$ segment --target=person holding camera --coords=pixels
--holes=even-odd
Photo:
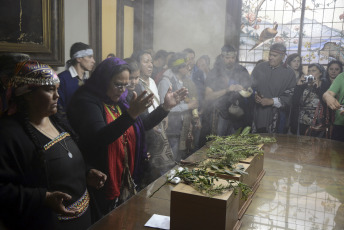
[[[325,137],[329,134],[327,129],[329,125],[329,112],[326,105],[322,100],[322,96],[329,87],[330,83],[326,77],[325,70],[323,66],[317,63],[313,63],[308,66],[308,75],[302,76],[300,79],[298,84],[295,88],[294,94],[292,100],[293,105],[291,115],[291,125],[290,129],[293,134],[314,136],[321,137]]]

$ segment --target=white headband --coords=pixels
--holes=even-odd
[[[86,57],[84,56],[89,56],[93,55],[93,50],[91,49],[87,49],[85,50],[81,50],[73,54],[73,59],[77,58]]]

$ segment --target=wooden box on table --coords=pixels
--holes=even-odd
[[[240,166],[243,167],[243,171],[248,174],[235,174],[237,175],[222,174],[216,173],[217,177],[225,179],[229,179],[241,182],[249,186],[252,190],[252,192],[246,200],[242,199],[242,195],[239,190],[239,194],[240,200],[239,198],[238,216],[240,220],[244,214],[252,201],[252,197],[256,191],[263,176],[264,176],[265,172],[263,168],[264,155],[263,154],[259,155],[255,155],[241,161],[233,167],[236,168]],[[210,171],[209,174],[214,175],[214,172]]]
[[[247,173],[248,174],[239,174],[237,173],[236,175],[222,174],[216,173],[217,176],[221,178],[234,180],[239,181],[246,184],[254,190],[255,188],[259,183],[265,173],[264,168],[263,170],[264,160],[264,156],[263,154],[259,155],[258,154],[242,160],[234,166],[234,168],[243,167],[243,171]],[[209,172],[211,175],[215,175],[214,170],[210,170]]]
[[[210,197],[197,191],[190,186],[182,183],[179,183],[171,192],[170,224],[171,230],[195,229],[199,230],[220,229],[237,229],[241,226],[238,220],[238,214],[239,196],[235,195],[233,191],[227,191],[221,195]],[[226,181],[220,179],[214,184],[221,184],[227,185]]]
[[[252,178],[256,178],[254,180],[259,183],[265,173],[264,166],[264,154],[255,154],[257,155],[251,156],[249,157],[240,161],[241,163],[250,164],[250,168],[249,173],[249,175],[250,173]],[[255,188],[254,184],[252,188],[253,189]]]

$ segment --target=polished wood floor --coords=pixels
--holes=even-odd
[[[323,139],[308,137],[299,137],[287,135],[276,135],[277,143],[270,144],[264,146],[265,155],[264,162],[265,175],[261,181],[252,202],[241,220],[241,229],[310,229],[344,229],[344,143]],[[139,193],[91,227],[91,229],[150,229],[143,226],[153,214],[170,215],[170,193],[173,188],[173,185],[164,185],[152,198],[148,197],[161,185],[165,182],[165,178],[161,177]]]

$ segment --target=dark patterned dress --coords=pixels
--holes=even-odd
[[[329,116],[328,110],[323,100],[321,99],[323,94],[328,88],[328,84],[322,82],[322,84],[318,87],[314,85],[312,86],[305,84],[296,86],[294,94],[292,100],[293,104],[291,112],[291,122],[290,129],[293,134],[306,135],[310,135],[320,137],[325,137],[326,133],[325,131],[321,130],[320,131],[321,127],[325,127]],[[311,126],[319,130],[317,131],[315,130],[309,133]]]
[[[60,129],[60,135],[52,140],[47,137],[32,127],[32,134],[42,146],[43,151],[38,150],[24,128],[20,119],[16,119],[17,116],[0,121],[0,204],[0,221],[9,229],[87,229],[91,224],[89,201],[89,196],[86,187],[86,169],[83,158],[79,149],[68,133]],[[74,207],[78,209],[80,214],[74,218],[58,215],[44,204],[47,191],[59,191],[69,194],[72,198],[63,202],[67,209]]]
[[[311,88],[306,88],[303,93],[302,97],[300,99],[300,105],[301,105],[299,113],[299,123],[305,125],[309,126],[312,125],[318,125],[322,124],[322,120],[321,119],[323,112],[323,107],[317,94],[310,89]]]

